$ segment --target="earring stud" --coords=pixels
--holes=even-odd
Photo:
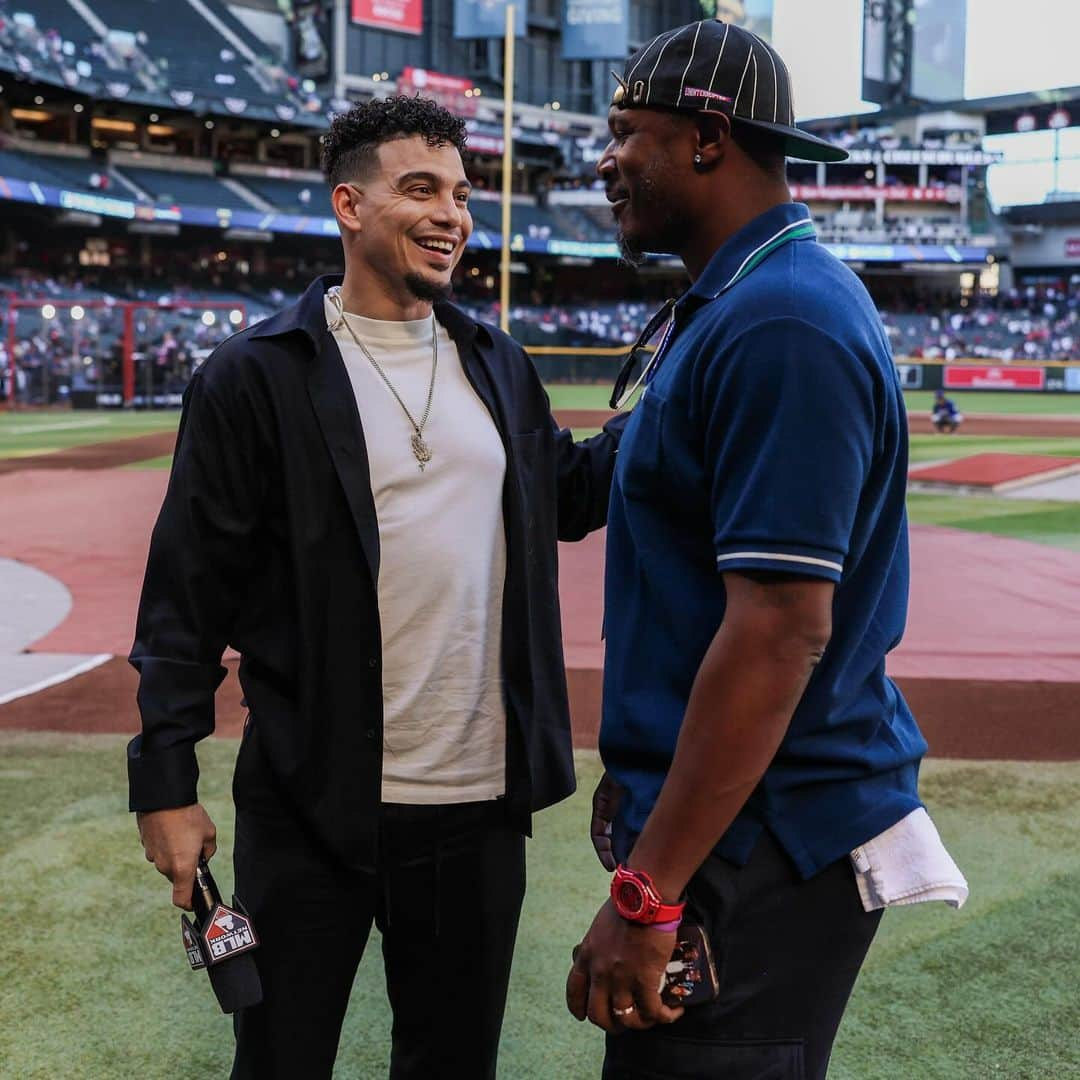
[[[698,165],[702,164],[702,157],[699,153],[694,156],[694,165]]]

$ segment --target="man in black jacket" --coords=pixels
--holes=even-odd
[[[619,424],[581,445],[556,427],[535,369],[510,338],[467,317],[444,299],[471,229],[461,121],[429,101],[395,98],[354,108],[333,121],[323,158],[345,251],[346,275],[316,280],[294,307],[227,340],[200,369],[188,388],[169,488],[153,535],[131,661],[138,670],[142,733],[128,746],[129,788],[147,858],[173,883],[173,903],[188,908],[196,860],[215,851],[215,827],[197,800],[195,742],[211,732],[225,646],[241,653],[240,678],[250,712],[234,778],[236,887],[263,939],[257,957],[266,1000],[238,1016],[234,1077],[330,1076],[352,981],[373,922],[380,928],[393,1013],[392,1077],[492,1076],[524,883],[524,838],[532,812],[570,795],[574,782],[557,587],[557,539],[578,539],[604,524]]]

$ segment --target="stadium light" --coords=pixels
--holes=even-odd
[[[207,130],[213,130],[215,126],[213,120],[206,120],[204,125]]]
[[[148,118],[150,123],[158,123],[160,118],[158,113],[151,113]]]
[[[383,82],[384,81],[388,81],[390,78],[389,73],[385,71],[381,73]]]
[[[270,132],[271,137],[276,139],[276,138],[280,137],[281,131],[277,128],[272,128]]]
[[[43,305],[41,309],[41,314],[44,319],[50,320],[56,317],[56,309],[54,305],[46,303],[48,304]]]
[[[561,103],[558,101],[554,101],[551,106],[552,110],[557,111],[561,110]]]
[[[73,111],[78,114],[81,114],[84,110],[84,106],[80,103],[76,102],[73,107]]]
[[[372,77],[373,81],[377,82],[381,81],[381,75],[378,73],[374,73]]]
[[[204,326],[210,327],[214,325],[216,321],[216,317],[213,311],[207,310],[202,314],[201,319]]]
[[[44,104],[44,97],[40,95],[34,96],[34,104],[40,106]]]
[[[239,309],[232,309],[229,314],[229,322],[234,326],[239,326],[243,320],[243,312]]]
[[[70,315],[73,321],[81,321],[85,315],[85,311],[83,307],[79,305],[74,305],[70,310]]]
[[[92,127],[97,130],[104,130],[127,133],[132,133],[136,130],[136,126],[133,121],[112,119],[100,117],[94,117],[92,120]]]

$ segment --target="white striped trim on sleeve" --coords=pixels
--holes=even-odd
[[[717,556],[717,563],[740,559],[756,559],[806,564],[824,567],[842,574],[844,566],[840,563],[814,557],[758,551],[742,551]]]

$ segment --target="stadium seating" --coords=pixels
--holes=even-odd
[[[547,239],[561,235],[557,223],[551,212],[539,206],[515,202],[512,206],[512,233],[539,239]],[[496,233],[501,233],[501,206],[499,202],[475,197],[470,202],[469,207],[476,228]]]
[[[210,175],[138,166],[125,165],[116,169],[160,205],[185,204],[195,206],[250,210],[254,208],[249,203]]]
[[[235,177],[238,182],[277,209],[294,214],[306,214],[332,217],[329,192],[325,181],[301,181],[245,175]],[[307,191],[307,198],[302,197]]]
[[[37,183],[43,185],[101,194],[103,190],[102,184],[95,185],[91,180],[92,176],[107,177],[107,167],[89,158],[75,158],[46,155],[37,155],[9,149],[0,150],[0,176]]]
[[[92,0],[93,11],[111,28],[145,33],[145,41],[140,40],[141,48],[162,70],[167,77],[169,89],[189,90],[201,95],[212,94],[243,99],[265,101],[279,100],[279,95],[265,89],[251,74],[244,59],[222,35],[190,3],[173,0],[142,0],[136,9],[128,0]],[[219,18],[222,11],[218,5],[208,5]]]
[[[81,82],[102,84],[105,80],[124,78],[127,68],[119,56],[110,56],[91,27],[66,0],[23,0],[22,3],[5,3],[0,10],[1,19],[0,42],[13,59],[22,58],[16,67],[24,74],[33,74],[67,84]]]

